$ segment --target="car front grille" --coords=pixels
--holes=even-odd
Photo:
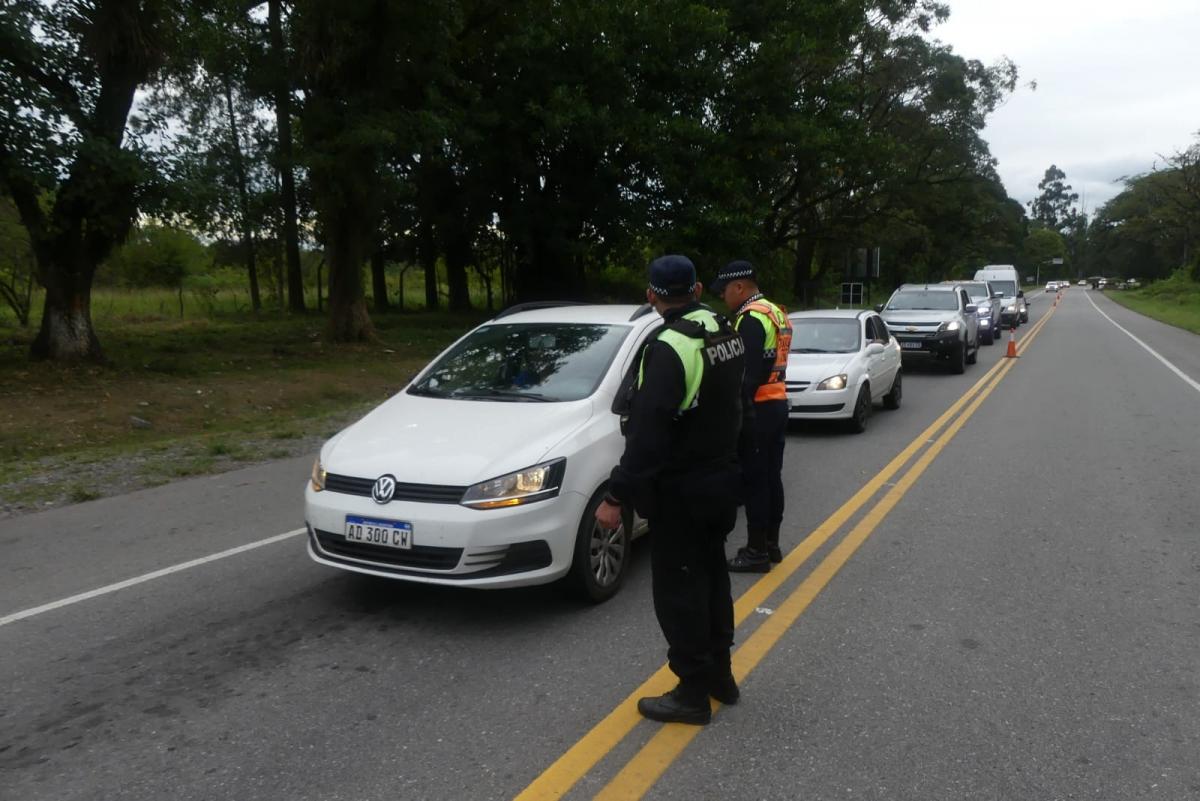
[[[330,555],[382,564],[428,570],[450,570],[458,566],[463,549],[432,546],[415,545],[410,549],[398,549],[349,541],[338,533],[315,529],[315,536],[321,550]]]
[[[787,392],[802,392],[806,390],[810,387],[812,382],[808,381],[785,381],[785,387]]]
[[[391,500],[411,501],[416,502],[458,504],[467,488],[458,486],[408,483],[397,482]],[[364,478],[334,474],[326,474],[325,491],[368,497],[372,497],[372,488],[377,479],[371,478]]]
[[[552,563],[552,554],[549,544],[543,540],[520,542],[507,545],[475,549],[467,552],[464,559],[462,549],[414,545],[412,549],[402,550],[350,542],[337,533],[316,529],[310,529],[314,544],[323,556],[339,563],[351,565],[358,564],[398,575],[422,575],[421,571],[440,570],[453,570],[462,560],[463,566],[475,570],[440,576],[446,579],[468,580],[533,571],[547,567]]]
[[[831,413],[843,410],[845,406],[844,402],[837,404],[815,405],[798,405],[791,407],[791,411],[797,413]]]

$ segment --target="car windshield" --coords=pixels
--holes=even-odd
[[[887,306],[887,310],[956,310],[958,306],[957,296],[954,291],[946,290],[907,290],[896,292],[892,297]]]
[[[860,346],[860,322],[856,319],[816,318],[800,318],[791,320],[793,327],[793,334],[790,353],[845,353],[856,352]]]
[[[428,370],[423,378],[409,389],[409,394],[474,400],[534,402],[574,401],[587,397],[596,390],[630,328],[618,325],[552,323],[514,324],[489,325],[476,330],[459,343]]]
[[[990,300],[990,295],[987,283],[965,283],[960,285],[967,291],[968,295],[972,301],[981,300]]]
[[[1008,298],[1016,297],[1016,285],[1014,281],[996,280],[988,279],[994,290],[1001,292],[1003,297]]]

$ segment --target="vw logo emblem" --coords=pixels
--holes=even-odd
[[[377,479],[373,485],[371,494],[374,501],[379,504],[385,504],[391,501],[393,496],[396,484],[396,480],[394,476],[385,474]]]
[[[904,329],[908,332],[915,332],[918,330],[917,328],[912,326],[909,326]]]

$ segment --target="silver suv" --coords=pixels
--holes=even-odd
[[[891,332],[898,341],[905,356],[920,355],[947,361],[954,373],[963,373],[966,365],[976,363],[979,349],[979,337],[977,308],[962,285],[957,283],[944,284],[904,284],[896,290],[886,304],[876,307]]]

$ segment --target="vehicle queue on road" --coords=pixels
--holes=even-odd
[[[323,444],[305,489],[305,512],[309,554],[316,562],[353,572],[414,582],[476,588],[501,588],[563,581],[592,602],[602,602],[618,592],[629,569],[631,540],[647,530],[646,521],[628,510],[617,529],[604,529],[593,518],[623,445],[621,418],[613,411],[643,344],[661,322],[648,306],[540,302],[514,306],[465,334],[425,367],[403,390]],[[790,313],[793,334],[787,360],[786,391],[790,419],[838,421],[852,432],[864,432],[875,407],[896,410],[902,403],[904,363],[916,359],[941,361],[957,374],[976,361],[980,347],[996,342],[1000,329],[1028,321],[1024,295],[1012,267],[987,267],[969,281],[901,285],[884,304],[865,310],[822,309]]]

